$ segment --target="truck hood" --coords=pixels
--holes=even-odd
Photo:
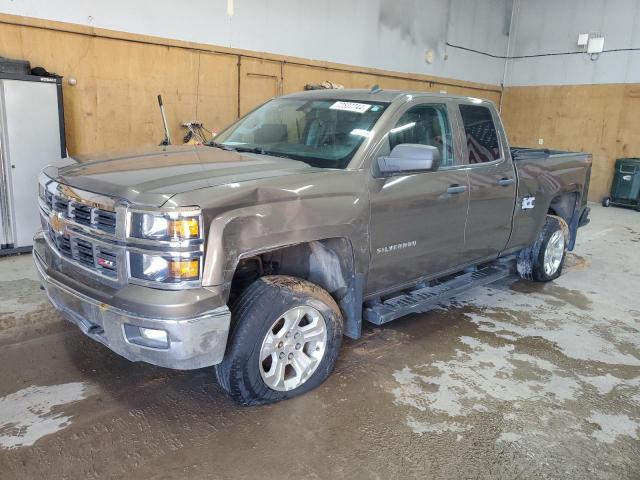
[[[76,157],[77,163],[63,168],[47,167],[45,173],[51,178],[59,182],[83,190],[119,198],[137,205],[157,207],[161,206],[174,195],[202,188],[243,182],[302,173],[312,173],[323,171],[298,161],[263,155],[233,152],[206,146],[170,146],[168,147],[156,147],[133,153]]]

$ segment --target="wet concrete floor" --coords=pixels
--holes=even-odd
[[[335,373],[320,388],[300,398],[267,407],[240,408],[223,395],[209,369],[180,373],[124,360],[65,323],[47,303],[37,284],[29,256],[0,259],[0,479],[203,478],[497,478],[640,479],[640,214],[628,210],[594,207],[592,224],[582,230],[575,254],[570,256],[564,276],[550,284],[533,284],[513,279],[472,291],[433,311],[401,319],[383,328],[366,327],[363,339],[345,342]]]

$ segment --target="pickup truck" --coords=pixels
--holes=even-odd
[[[495,105],[481,99],[415,92],[376,90],[332,90],[303,92],[272,99],[229,126],[207,145],[153,147],[137,153],[84,158],[65,168],[46,167],[38,180],[42,229],[34,239],[33,255],[43,286],[52,304],[87,335],[125,358],[179,370],[213,366],[221,387],[239,403],[253,405],[279,401],[308,391],[325,381],[336,363],[342,337],[359,338],[364,320],[379,325],[408,314],[424,311],[469,288],[515,274],[533,281],[551,281],[560,275],[567,250],[573,249],[578,228],[590,220],[586,203],[591,167],[590,154],[510,148]]]

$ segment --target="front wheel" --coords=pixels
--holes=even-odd
[[[336,362],[342,338],[343,324],[341,313],[333,298],[324,290],[316,285],[298,278],[286,276],[266,276],[257,280],[241,294],[232,309],[232,330],[227,352],[224,359],[215,369],[218,380],[223,389],[235,400],[246,405],[266,404],[290,398],[306,392],[321,384],[330,374]]]
[[[535,281],[544,282],[550,281],[560,276],[566,256],[566,247],[568,231],[566,223],[559,217],[548,215],[544,225],[537,238],[533,246],[526,249],[520,252],[517,265],[518,272],[522,278]]]

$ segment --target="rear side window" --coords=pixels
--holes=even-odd
[[[449,124],[446,104],[426,104],[413,107],[403,114],[389,133],[389,144],[390,150],[400,144],[416,144],[434,146],[440,151],[442,167],[451,166],[455,164],[451,131]]]
[[[481,106],[471,105],[460,105],[460,110],[466,135],[466,140],[470,164],[475,164],[494,161],[500,159],[500,151],[497,131],[489,108]]]

